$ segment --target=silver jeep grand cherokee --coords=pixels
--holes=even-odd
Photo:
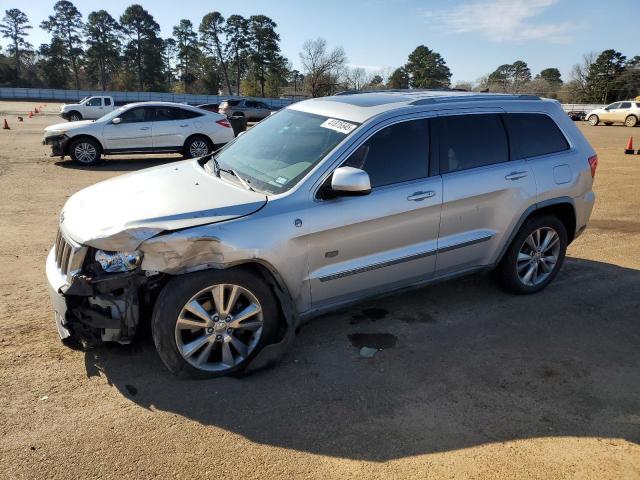
[[[593,179],[597,165],[597,155],[557,102],[526,96],[424,91],[390,91],[320,98],[296,103],[272,116],[213,155],[153,168],[108,180],[78,192],[63,207],[57,239],[47,259],[46,269],[59,333],[64,341],[89,346],[105,341],[131,342],[140,323],[150,315],[153,338],[162,361],[174,374],[211,377],[262,367],[279,359],[300,322],[328,310],[375,295],[493,268],[501,285],[515,294],[535,293],[548,285],[560,270],[567,246],[584,230],[594,204]]]

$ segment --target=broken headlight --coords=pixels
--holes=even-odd
[[[103,270],[108,273],[123,272],[134,270],[141,264],[142,258],[142,253],[138,251],[132,252],[109,252],[101,250],[97,250],[95,254],[95,259],[100,265]]]

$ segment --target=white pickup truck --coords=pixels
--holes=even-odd
[[[88,97],[75,104],[63,104],[60,111],[60,116],[69,121],[92,120],[97,119],[114,110],[115,107],[113,98],[109,96],[91,96],[93,97]]]

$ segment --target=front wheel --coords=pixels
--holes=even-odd
[[[529,294],[538,292],[547,286],[556,276],[564,260],[568,242],[566,229],[564,225],[556,216],[544,216],[527,220],[514,239],[496,270],[497,279],[503,288],[513,293],[520,294]]]
[[[596,115],[591,115],[588,119],[588,123],[592,126],[597,126],[599,122],[599,117]]]
[[[70,122],[82,121],[82,115],[78,112],[71,112],[68,117]]]
[[[625,120],[625,125],[628,127],[634,127],[636,126],[638,122],[638,118],[637,117],[633,115],[629,115]]]
[[[82,138],[72,142],[69,148],[69,155],[74,162],[84,166],[90,166],[98,164],[101,158],[101,147],[98,142],[90,138]]]
[[[243,270],[232,269],[203,271],[176,277],[165,286],[154,309],[152,321],[152,334],[159,356],[172,373],[186,377],[207,378],[223,376],[241,371],[262,348],[273,341],[278,327],[278,309],[274,298],[268,286],[257,277]]]

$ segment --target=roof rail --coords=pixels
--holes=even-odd
[[[468,90],[457,88],[445,88],[423,89],[411,89],[408,88],[404,89],[379,89],[357,90],[347,90],[338,92],[333,94],[333,96],[338,96],[359,94],[368,93],[404,93],[427,92],[468,92]]]
[[[539,96],[522,94],[523,95],[497,94],[481,94],[477,95],[470,95],[446,97],[434,97],[418,99],[410,103],[410,105],[426,105],[440,103],[445,103],[462,102],[473,101],[500,100],[541,100]]]

